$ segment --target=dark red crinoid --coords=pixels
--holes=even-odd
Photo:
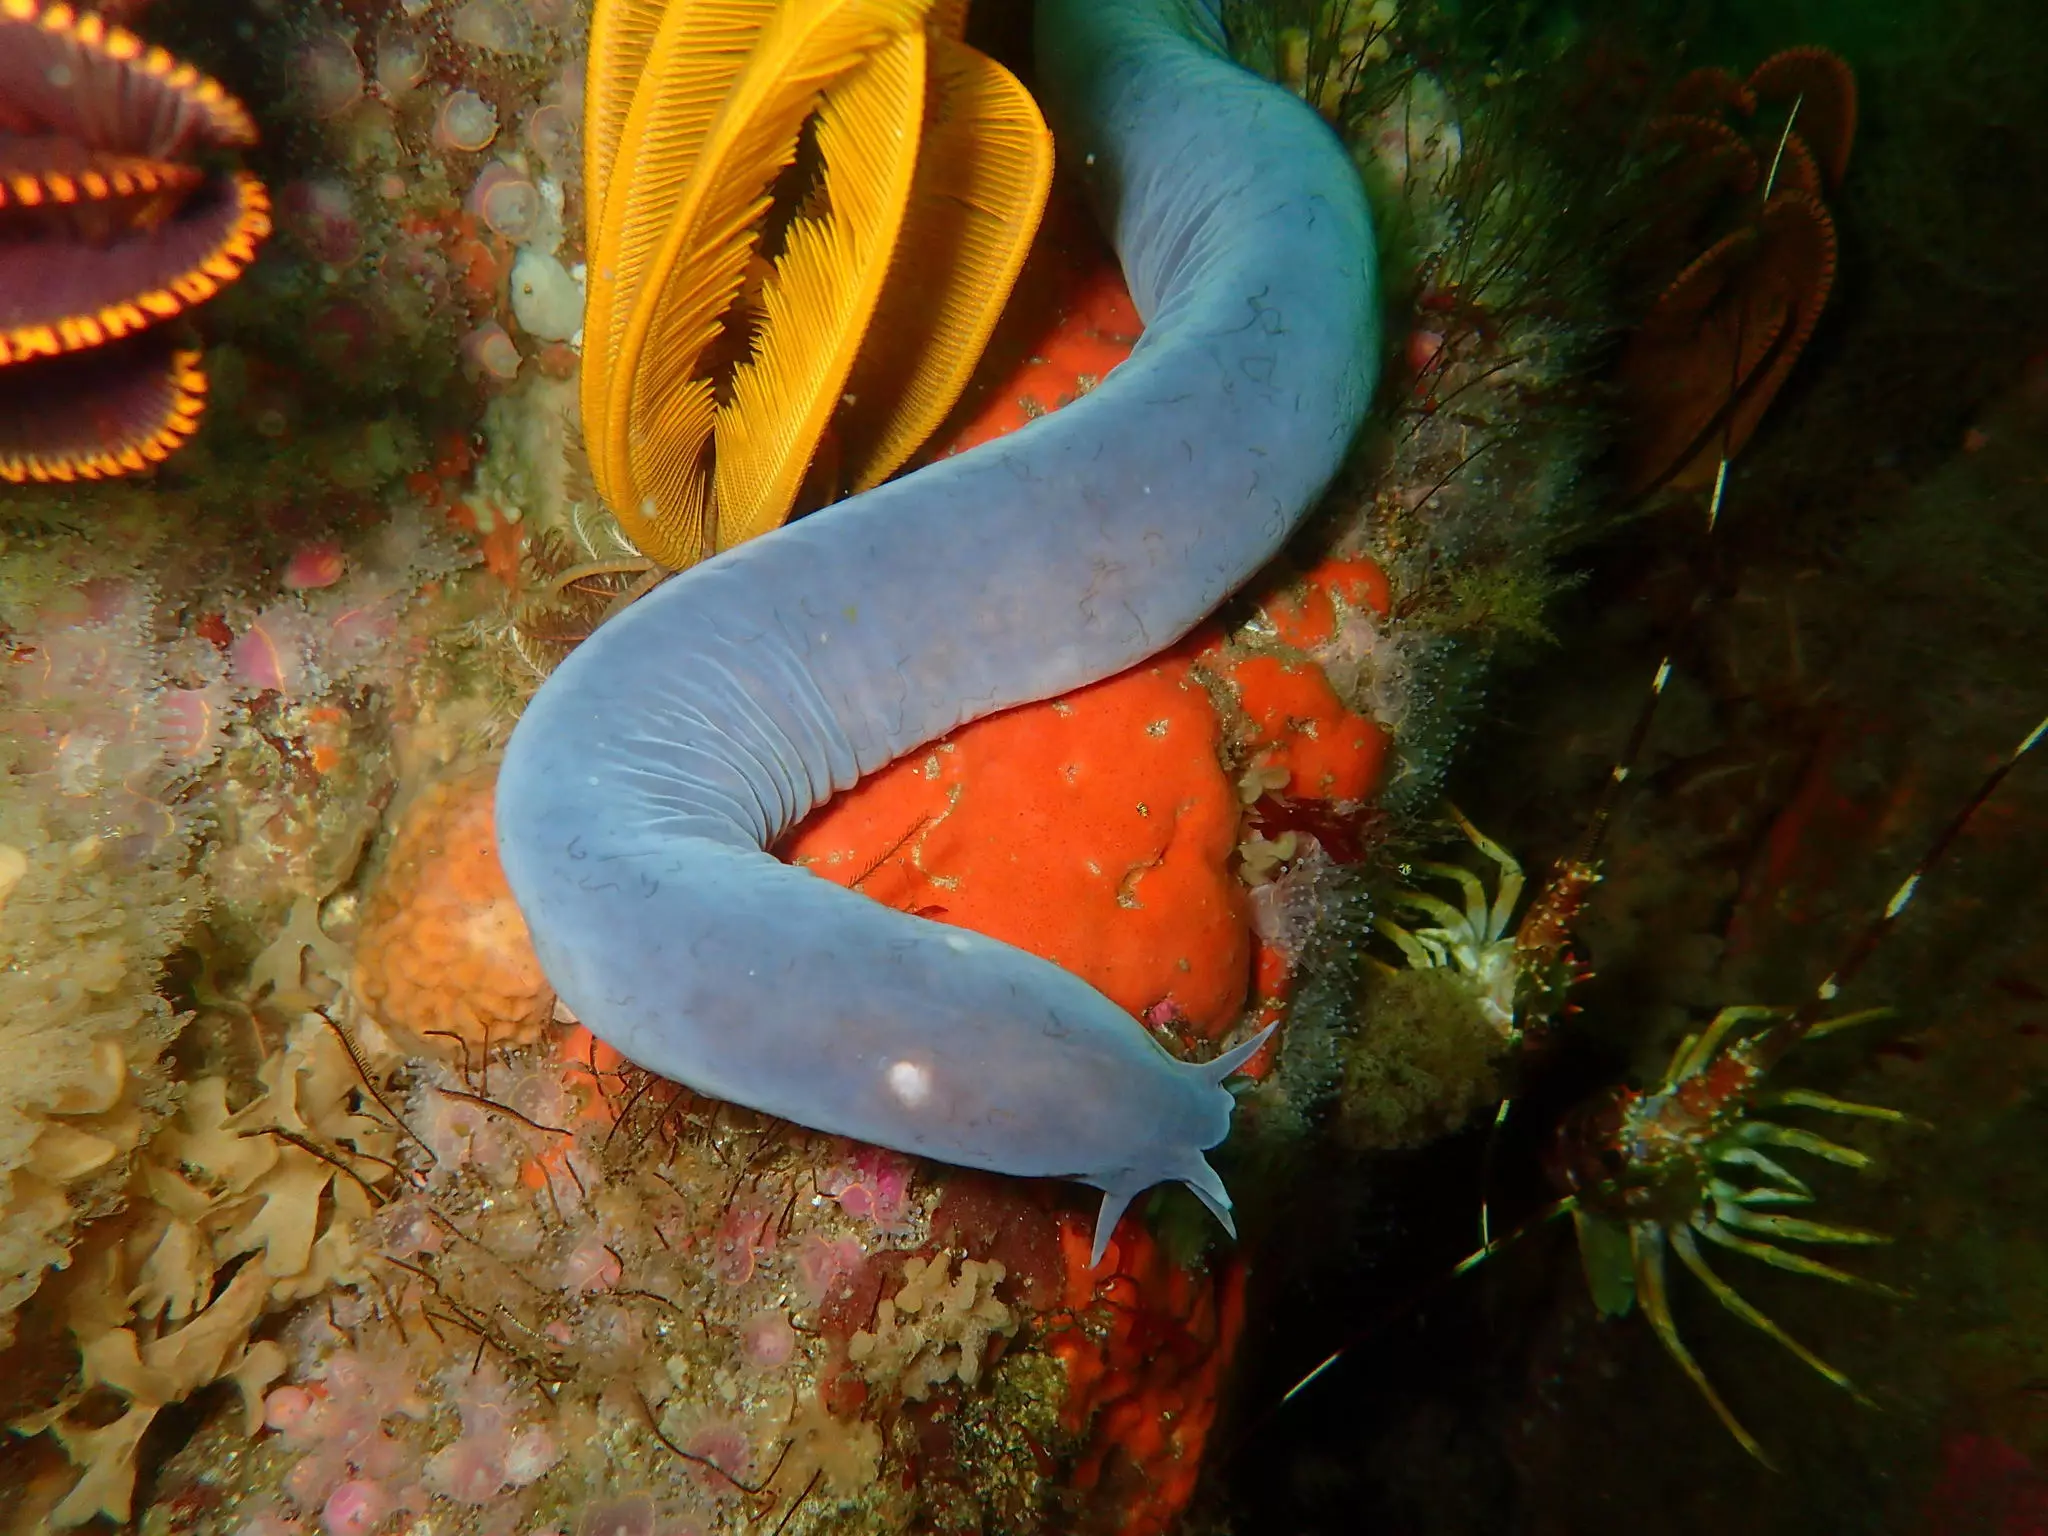
[[[1806,47],[1781,51],[1758,66],[1745,81],[1716,68],[1695,70],[1673,87],[1669,113],[1648,124],[1650,140],[1671,154],[1672,204],[1659,241],[1706,242],[1663,291],[1632,336],[1617,368],[1617,381],[1633,422],[1626,446],[1625,483],[1636,494],[1704,489],[1751,436],[1806,345],[1831,290],[1836,256],[1836,231],[1823,197],[1838,186],[1847,168],[1857,122],[1857,82],[1847,63],[1822,48]]]
[[[47,0],[0,0],[0,479],[14,482],[95,479],[143,471],[160,462],[196,429],[207,386],[196,351],[168,339],[162,327],[241,275],[270,229],[269,199],[260,181],[245,172],[208,172],[192,162],[205,146],[245,146],[257,138],[250,115],[217,82],[97,15]]]

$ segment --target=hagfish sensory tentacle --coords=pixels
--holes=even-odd
[[[1007,437],[864,493],[686,572],[600,629],[543,685],[513,735],[498,787],[503,863],[550,979],[583,1023],[638,1063],[708,1094],[866,1142],[1006,1174],[1068,1176],[1106,1191],[1097,1251],[1129,1198],[1158,1181],[1183,1180],[1228,1224],[1229,1196],[1202,1154],[1227,1135],[1232,1100],[1220,1082],[1246,1052],[1201,1066],[1176,1061],[1108,999],[1048,962],[979,935],[902,914],[776,860],[763,850],[812,807],[893,759],[976,717],[1067,691],[1131,666],[1179,639],[1276,553],[1335,471],[1369,402],[1379,351],[1373,232],[1351,159],[1307,106],[1230,63],[1203,9],[1169,0],[1039,0],[1039,81],[1065,163],[1084,179],[1112,236],[1147,328],[1130,359],[1084,399]]]

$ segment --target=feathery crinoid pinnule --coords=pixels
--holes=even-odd
[[[207,387],[198,351],[168,335],[164,326],[241,275],[271,227],[263,184],[246,172],[210,174],[190,162],[196,147],[253,145],[257,130],[247,112],[219,83],[101,17],[54,0],[0,0],[0,479],[15,482],[95,479],[141,472],[163,461],[197,426]]]
[[[903,464],[957,401],[1022,263],[1043,208],[1051,173],[1051,137],[1029,95],[1009,72],[965,43],[961,0],[598,0],[591,31],[585,132],[588,275],[581,396],[584,435],[596,488],[645,555],[678,569],[781,524],[797,505],[876,485]]]

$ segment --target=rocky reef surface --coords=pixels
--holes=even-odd
[[[0,814],[0,1389],[10,1530],[128,1522],[158,1533],[621,1532],[1171,1529],[1190,1506],[1246,1321],[1247,1251],[1287,1266],[1306,1198],[1346,1230],[1357,1170],[1453,1131],[1499,1102],[1514,1041],[1485,992],[1443,968],[1410,969],[1370,926],[1416,853],[1441,840],[1434,806],[1498,654],[1539,647],[1558,553],[1593,522],[1583,473],[1601,438],[1588,368],[1608,329],[1602,249],[1560,211],[1625,183],[1619,159],[1555,155],[1494,73],[1422,66],[1434,18],[1357,5],[1235,17],[1244,57],[1313,99],[1351,140],[1384,225],[1394,340],[1381,404],[1338,488],[1288,557],[1180,648],[1095,688],[969,727],[824,808],[781,851],[824,876],[1035,948],[1091,979],[1174,1050],[1201,1051],[1247,1017],[1284,1024],[1228,1148],[1248,1245],[1225,1248],[1172,1193],[1121,1226],[1102,1266],[1088,1266],[1090,1203],[1064,1188],[967,1175],[764,1121],[651,1078],[604,1050],[554,1006],[496,865],[489,812],[493,757],[538,677],[647,576],[577,465],[581,10],[544,0],[399,0],[294,8],[228,32],[167,1],[138,17],[239,85],[263,119],[280,234],[208,315],[211,419],[153,480],[41,489],[9,500],[0,563],[6,796]],[[1112,267],[1072,205],[1053,216],[949,442],[977,442],[1081,395],[1128,350],[1139,328]]]

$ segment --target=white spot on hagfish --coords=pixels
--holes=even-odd
[[[920,1108],[930,1100],[932,1089],[932,1077],[929,1067],[919,1062],[906,1059],[894,1062],[886,1069],[885,1078],[889,1089],[899,1102],[909,1108]]]

